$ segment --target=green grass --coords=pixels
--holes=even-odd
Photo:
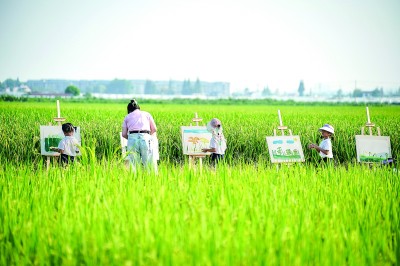
[[[165,103],[141,105],[143,110],[149,111],[153,116],[158,127],[158,135],[160,146],[160,156],[162,161],[181,163],[185,162],[182,150],[180,126],[189,126],[196,111],[205,124],[215,116],[221,119],[224,129],[224,133],[228,141],[228,148],[226,152],[226,158],[233,163],[239,160],[249,163],[261,160],[270,160],[265,137],[272,136],[279,123],[277,109],[281,111],[283,123],[291,129],[294,135],[300,136],[306,161],[314,162],[318,160],[318,154],[306,148],[309,142],[320,143],[318,128],[327,122],[335,127],[335,136],[332,143],[334,155],[339,162],[346,163],[353,163],[356,159],[355,136],[361,133],[361,127],[366,124],[365,107],[361,106],[282,106],[240,105],[236,106],[218,105],[210,107],[209,105],[180,105]],[[11,162],[24,162],[29,161],[36,162],[40,160],[40,125],[48,125],[57,113],[55,103],[42,102],[36,103],[29,103],[0,102],[0,137],[3,141],[3,147],[0,151],[0,160]],[[119,152],[120,143],[119,136],[123,119],[126,114],[126,105],[119,103],[91,103],[61,102],[61,115],[74,124],[81,127],[81,132],[84,146],[92,147],[97,157],[111,159]],[[397,155],[400,151],[400,131],[398,126],[400,122],[400,106],[375,106],[370,108],[371,121],[381,128],[382,135],[391,137],[392,154]]]
[[[245,105],[236,106],[182,105],[157,103],[141,106],[154,116],[159,130],[160,160],[158,175],[143,170],[133,173],[124,167],[120,154],[119,133],[127,106],[114,103],[61,103],[61,114],[70,122],[81,127],[83,144],[82,155],[75,166],[63,168],[54,163],[46,170],[44,159],[40,154],[39,127],[50,123],[55,112],[55,104],[47,103],[0,103],[0,137],[2,145],[0,152],[0,265],[278,265],[395,265],[400,263],[400,181],[396,166],[364,165],[355,163],[355,136],[366,122],[364,106],[277,106]],[[218,165],[216,171],[206,161],[201,171],[198,166],[190,168],[181,149],[180,126],[190,124],[195,112],[207,121],[214,117],[221,119],[228,142],[225,164]],[[271,165],[265,138],[278,126],[277,108],[280,108],[284,124],[301,137],[306,163],[288,165]],[[382,133],[391,137],[392,153],[396,159],[399,149],[399,131],[400,108],[395,106],[375,106],[370,109],[371,121],[381,128]],[[340,163],[337,167],[318,165],[318,154],[305,148],[309,141],[318,142],[318,129],[324,122],[335,125],[334,152]]]
[[[65,169],[53,167],[48,171],[27,166],[15,166],[8,164],[1,167],[0,189],[0,265],[51,264],[130,265],[211,265],[296,264],[335,265],[398,264],[399,236],[399,175],[390,168],[377,168],[367,169],[358,165],[336,168],[318,168],[300,165],[276,167],[264,164],[229,167],[221,165],[216,172],[206,167],[203,171],[161,164],[158,175],[141,172],[134,174],[117,164],[99,164],[91,167],[79,165]]]

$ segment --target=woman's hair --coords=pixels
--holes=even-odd
[[[127,109],[128,114],[136,110],[136,109],[140,109],[140,106],[138,104],[135,99],[132,99],[130,102],[129,104],[128,102]]]
[[[62,130],[65,134],[66,133],[74,132],[74,126],[70,123],[66,123],[62,125]]]

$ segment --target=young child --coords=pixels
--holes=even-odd
[[[314,149],[319,152],[320,157],[321,155],[322,160],[326,162],[333,158],[332,145],[331,141],[331,137],[334,133],[334,129],[331,125],[327,124],[323,125],[319,130],[323,138],[319,146],[316,144],[310,144],[307,146],[311,149]]]
[[[59,147],[53,147],[51,148],[52,150],[60,153],[60,162],[63,164],[73,163],[76,155],[80,152],[78,148],[79,144],[77,140],[73,135],[74,135],[75,130],[72,124],[70,123],[66,123],[62,125],[62,129],[65,137],[61,140],[58,146]]]
[[[210,148],[205,148],[201,150],[204,152],[211,152],[211,159],[214,165],[220,160],[223,159],[227,145],[226,140],[223,134],[223,132],[222,125],[220,120],[216,118],[213,118],[207,125],[207,130],[212,133],[212,137],[210,143]]]

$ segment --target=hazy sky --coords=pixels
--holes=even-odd
[[[354,89],[355,84],[364,89],[400,87],[400,0],[239,0],[164,0],[70,0],[66,1],[36,0],[0,0],[0,80],[19,77],[22,82],[31,79],[137,79],[168,80],[199,79],[205,81],[225,81],[231,83],[231,91],[248,87],[252,90],[260,89],[268,85],[271,90],[289,91],[298,89],[299,80],[303,79],[307,89],[341,88],[345,91]]]

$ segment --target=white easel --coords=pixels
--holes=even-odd
[[[281,136],[276,135],[278,130],[274,129],[274,136],[267,136],[266,139],[272,163],[277,163],[277,169],[279,169],[279,164],[283,164],[290,165],[296,162],[304,162],[304,156],[301,145],[300,138],[299,136],[293,136],[291,131],[288,127],[283,125],[281,114],[279,109],[278,111],[279,125],[277,129],[281,131]],[[284,142],[289,143],[294,145],[292,149],[287,149],[291,152],[288,154],[284,154],[288,151],[286,150],[283,155],[281,153],[280,155],[275,152],[277,151],[272,149],[275,145],[275,142],[282,144]],[[285,136],[285,130],[289,130],[289,135]],[[281,149],[281,147],[278,148]]]
[[[189,168],[190,168],[195,165],[195,160],[196,158],[200,160],[199,161],[200,171],[202,171],[202,159],[207,155],[198,154],[200,155],[189,155]],[[192,122],[195,122],[196,126],[199,126],[199,121],[200,123],[203,119],[198,117],[197,111],[194,118],[192,118]],[[191,122],[190,125],[191,126],[192,126]]]
[[[375,124],[371,123],[370,118],[369,111],[368,107],[366,107],[367,123],[366,122],[365,127],[367,127],[369,131],[369,135],[371,136],[373,135],[372,130],[373,127],[375,127]],[[377,128],[377,135],[380,136],[381,136],[380,128],[378,126]],[[361,135],[365,135],[364,127],[361,127]]]
[[[287,126],[283,126],[280,110],[278,110],[278,114],[279,122],[280,125],[276,128],[281,131],[282,136],[286,136],[285,135],[284,131],[288,129],[289,131],[289,136],[292,136],[292,132]],[[277,136],[277,132],[275,128],[274,131],[274,136]]]
[[[58,99],[57,101],[57,117],[54,117],[53,119],[56,123],[57,121],[58,126],[61,126],[62,124],[66,119],[61,117],[60,112],[60,104]],[[50,163],[50,157],[55,157],[60,155],[58,154],[59,155],[50,156],[46,156],[46,168],[49,169]],[[52,124],[53,123],[49,122],[49,126],[52,126]]]

